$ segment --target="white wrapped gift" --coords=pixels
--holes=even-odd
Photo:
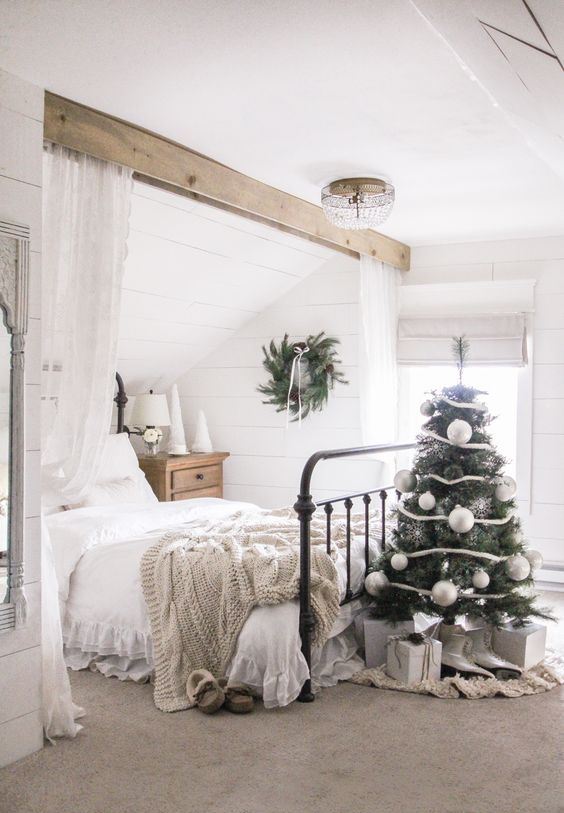
[[[510,622],[499,628],[494,628],[492,645],[495,652],[501,657],[517,665],[526,670],[543,660],[545,656],[546,640],[546,634],[547,630],[545,625],[534,623],[528,623],[518,627]]]
[[[426,680],[439,681],[441,676],[441,666],[442,644],[439,640],[423,635],[415,635],[407,636],[402,635],[389,637],[387,644],[387,662],[386,671],[388,675],[404,685],[416,684]]]
[[[373,618],[364,618],[364,637],[365,659],[367,667],[372,668],[379,667],[386,664],[386,644],[389,636],[405,633],[412,633],[416,631],[414,620],[400,622],[393,624],[387,621]]]

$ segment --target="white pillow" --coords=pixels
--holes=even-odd
[[[44,513],[53,513],[64,509],[69,510],[80,507],[109,505],[119,503],[135,503],[143,505],[154,504],[158,501],[138,464],[138,460],[126,432],[107,436],[103,447],[100,472],[97,481],[80,503],[61,506],[61,496],[53,489],[48,489],[44,483],[42,487],[42,502]]]
[[[139,483],[137,479],[133,477],[128,477],[119,480],[97,483],[88,493],[86,497],[77,507],[102,506],[127,503],[137,503],[141,502],[140,497]]]
[[[137,498],[133,500],[129,499],[120,501],[135,502],[142,504],[155,504],[158,500],[145,477],[144,472],[140,469],[137,456],[126,432],[107,436],[103,452],[100,471],[96,485],[111,483],[131,478],[135,481],[137,488]],[[104,503],[94,503],[100,505]],[[86,498],[90,497],[89,493]]]
[[[119,480],[128,477],[136,477],[140,474],[144,477],[143,473],[139,467],[137,456],[129,439],[128,433],[123,433],[108,435],[106,438],[102,455],[100,471],[98,478],[98,482],[106,482]]]

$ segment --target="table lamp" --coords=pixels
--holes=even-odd
[[[161,427],[170,426],[170,419],[166,394],[155,394],[152,389],[148,393],[140,394],[136,396],[132,412],[131,421],[134,426],[134,433],[142,436],[145,445],[147,455],[157,455],[159,444],[163,434]]]

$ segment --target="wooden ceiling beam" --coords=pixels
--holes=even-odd
[[[410,250],[408,246],[372,230],[348,231],[336,228],[327,221],[320,207],[258,181],[172,141],[134,125],[46,91],[45,100],[44,139],[96,157],[132,168],[139,179],[161,184],[238,213],[342,251],[370,256],[403,270],[409,270]]]

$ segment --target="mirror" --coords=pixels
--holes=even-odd
[[[27,328],[27,295],[29,256],[29,227],[0,221],[0,312],[3,316],[0,329],[0,633],[25,623],[26,607],[23,582],[24,566],[23,559],[24,473],[24,345]]]

